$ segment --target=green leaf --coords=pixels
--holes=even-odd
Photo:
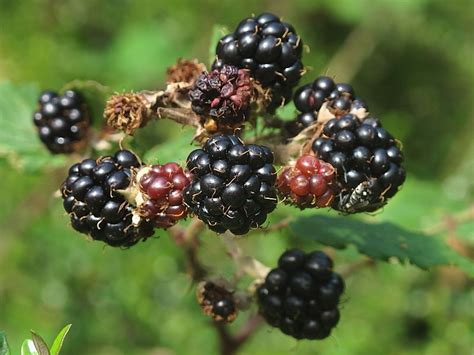
[[[49,349],[48,346],[41,336],[32,330],[30,330],[31,336],[32,334],[32,339],[34,343],[35,347],[40,355],[50,355]]]
[[[183,129],[177,137],[172,137],[163,143],[156,146],[146,152],[143,156],[143,160],[148,164],[165,163],[173,161],[174,162],[184,163],[189,153],[197,147],[192,147],[193,130],[189,129]]]
[[[225,26],[221,25],[215,24],[212,29],[212,33],[209,48],[209,63],[211,66],[215,59],[216,55],[216,47],[219,40],[225,35],[229,33],[229,31]]]
[[[0,85],[0,125],[2,128],[0,131],[0,158],[6,158],[11,165],[24,170],[33,171],[37,171],[47,166],[57,166],[62,164],[66,159],[62,156],[53,156],[45,149],[39,139],[35,128],[32,122],[32,115],[35,109],[39,91],[38,87],[32,84],[28,84],[16,85],[9,82],[2,82]]]
[[[23,343],[21,347],[21,355],[40,355],[36,348],[34,343],[33,340],[29,339],[26,339]]]
[[[59,332],[54,341],[51,347],[51,355],[59,355],[65,339],[72,325],[73,324],[68,324]]]
[[[10,355],[10,351],[7,340],[6,335],[3,331],[0,331],[0,355]]]
[[[345,248],[350,245],[355,245],[359,252],[373,258],[386,261],[391,258],[395,258],[402,262],[409,262],[423,269],[438,265],[457,265],[469,274],[474,275],[474,264],[455,252],[438,236],[431,236],[418,232],[406,230],[392,223],[387,222],[379,223],[368,223],[348,217],[333,217],[315,215],[307,217],[301,217],[290,223],[290,229],[296,236],[307,239],[311,239],[323,244],[336,248]]]

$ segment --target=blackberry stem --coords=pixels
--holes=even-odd
[[[188,265],[188,270],[194,282],[202,281],[204,277],[208,274],[206,267],[201,263],[198,257],[199,249],[200,245],[199,240],[199,234],[205,229],[205,224],[197,218],[195,216],[188,227],[184,228],[176,225],[168,229],[170,235],[178,246],[183,248]],[[229,331],[228,327],[224,323],[220,322],[212,321],[212,325],[218,334],[220,346],[220,355],[233,355],[255,332],[263,323],[263,319],[260,315],[256,314],[248,318],[247,322],[233,335]],[[229,248],[229,252],[238,265],[239,259],[247,259],[251,257],[242,256],[242,251],[234,242]],[[260,265],[265,266],[252,258],[256,262]]]

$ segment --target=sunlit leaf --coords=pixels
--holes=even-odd
[[[290,224],[291,231],[298,237],[310,239],[335,248],[345,248],[350,245],[354,245],[359,252],[373,258],[386,261],[394,257],[402,262],[408,262],[424,269],[440,265],[457,265],[469,274],[474,275],[474,264],[455,252],[438,236],[432,236],[417,232],[404,229],[392,223],[387,222],[379,223],[368,223],[348,217],[332,217],[317,215],[298,218]]]
[[[54,341],[51,347],[50,351],[51,355],[59,355],[65,339],[72,325],[73,324],[68,324],[59,332]]]

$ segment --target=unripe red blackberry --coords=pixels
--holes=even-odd
[[[238,310],[236,304],[233,293],[225,286],[215,282],[210,281],[200,282],[197,288],[197,299],[203,311],[206,315],[210,316],[216,321],[225,322],[229,323],[235,320],[238,314]]]
[[[277,201],[275,185],[276,179],[276,171],[272,164],[274,158],[272,152],[266,147],[252,144],[247,146],[235,135],[218,135],[211,136],[202,149],[194,150],[187,158],[187,168],[193,177],[190,185],[185,188],[184,199],[185,203],[194,214],[208,225],[211,230],[220,233],[230,230],[235,235],[244,235],[252,228],[257,228],[265,222],[268,213],[272,212],[276,207]]]
[[[185,218],[187,214],[187,209],[183,202],[183,189],[190,184],[190,180],[188,176],[178,164],[174,163],[168,163],[163,165],[143,166],[137,174],[137,180],[140,193],[136,198],[140,216],[148,220],[153,221],[156,227],[165,229],[174,225],[178,221]]]
[[[331,187],[333,183],[334,173],[334,168],[328,163],[318,160],[315,156],[309,155],[304,155],[299,157],[294,166],[288,166],[283,168],[280,173],[277,180],[277,186],[280,196],[285,203],[295,205],[301,209],[313,207],[325,207],[330,206],[334,198],[334,193]]]
[[[320,251],[315,251],[307,254],[300,250],[295,249],[284,252],[279,259],[277,268],[271,270],[266,277],[265,282],[257,288],[257,299],[260,313],[271,326],[279,328],[282,332],[297,339],[323,339],[329,336],[332,330],[337,324],[339,320],[338,304],[345,287],[342,277],[333,271],[333,262],[326,254]]]
[[[304,70],[301,58],[303,43],[292,25],[281,21],[277,16],[269,13],[263,13],[257,16],[243,19],[236,28],[234,32],[224,36],[219,41],[216,48],[216,54],[217,58],[212,67],[217,68],[225,64],[230,64],[248,70],[251,76],[257,80],[263,87],[268,89],[272,99],[267,109],[271,111],[281,105],[285,104],[291,100],[292,89],[298,82]]]
[[[46,91],[41,94],[38,100],[39,110],[34,113],[33,118],[33,122],[37,128],[40,139],[51,153],[56,154],[64,154],[71,153],[78,150],[81,146],[86,138],[90,124],[90,118],[89,111],[82,96],[78,91],[72,90],[67,90],[61,96],[52,91]]]
[[[89,235],[95,240],[100,240],[112,246],[128,247],[136,244],[139,240],[148,238],[153,235],[153,224],[141,218],[137,223],[132,222],[135,206],[127,201],[121,192],[127,189],[131,184],[132,170],[140,166],[138,159],[134,154],[126,150],[117,151],[114,156],[104,156],[96,160],[86,159],[79,163],[74,164],[69,170],[68,176],[62,185],[61,190],[64,208],[70,217],[72,227],[81,233]]]
[[[382,126],[379,120],[372,118],[367,118],[362,122],[352,114],[348,114],[338,119],[331,119],[324,126],[323,135],[313,141],[312,148],[318,158],[331,164],[336,170],[336,176],[335,180],[340,193],[333,203],[332,207],[343,212],[349,213],[374,211],[384,205],[389,197],[394,196],[405,179],[405,170],[402,166],[403,156],[396,141]]]
[[[201,116],[205,128],[211,126],[205,122],[212,118],[218,131],[228,129],[232,130],[242,124],[247,117],[250,111],[251,89],[251,80],[248,72],[231,65],[223,65],[222,67],[213,70],[209,73],[204,73],[200,75],[189,92],[189,96],[193,111]]]

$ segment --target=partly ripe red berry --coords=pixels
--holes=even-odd
[[[335,170],[330,163],[321,162],[319,172],[325,179],[327,182],[331,182],[333,180],[335,172]]]
[[[314,156],[309,155],[305,155],[298,159],[295,168],[299,170],[305,175],[309,177],[310,176],[314,174],[319,168],[320,164],[318,159]]]
[[[289,166],[282,169],[277,181],[277,187],[280,195],[285,203],[295,205],[302,209],[309,207],[325,207],[329,206],[333,199],[334,194],[332,190],[332,181],[334,174],[334,168],[329,164],[319,160],[315,157],[311,155],[303,155],[295,163],[294,167]]]
[[[147,189],[147,193],[150,198],[153,199],[158,199],[164,197],[170,191],[171,185],[169,181],[165,178],[161,176],[156,176],[150,184]]]
[[[140,212],[142,216],[154,222],[155,226],[159,228],[167,228],[172,226],[179,220],[185,218],[187,214],[187,210],[183,202],[183,189],[189,185],[190,181],[188,173],[184,171],[177,163],[168,163],[163,165],[157,165],[145,167],[143,171],[137,174],[143,174],[140,180],[141,197],[144,201],[140,206]]]
[[[308,194],[310,190],[310,185],[308,180],[305,176],[301,175],[297,175],[291,179],[290,183],[290,187],[293,192],[297,195],[300,196],[304,196]]]

